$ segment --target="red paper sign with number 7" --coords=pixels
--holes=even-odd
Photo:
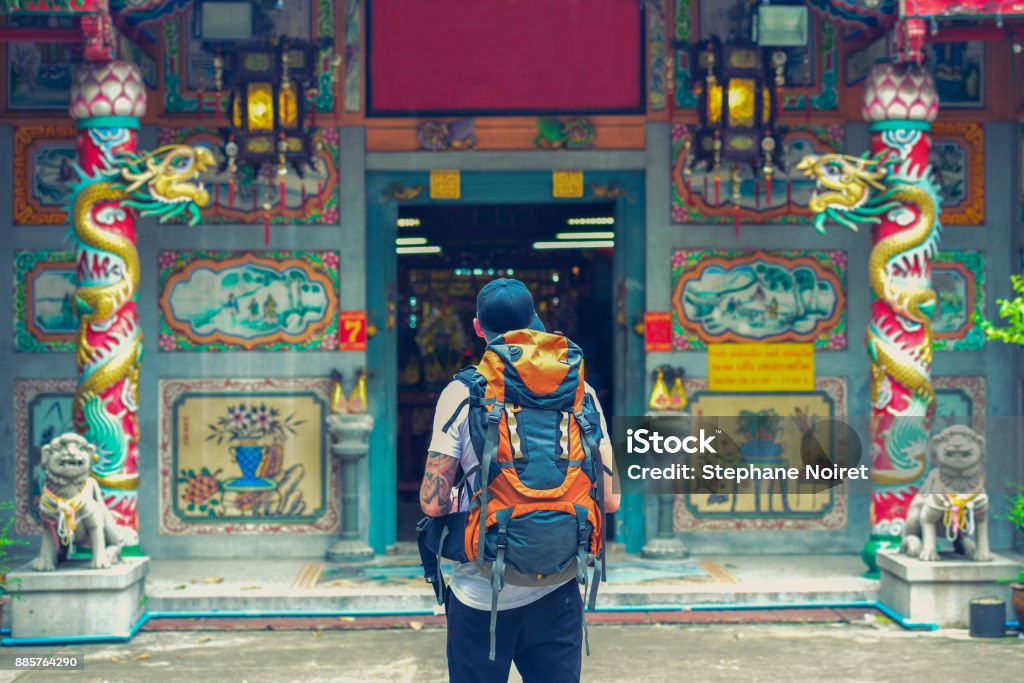
[[[342,351],[365,351],[367,347],[367,319],[365,311],[342,311],[339,315],[339,340],[338,349]]]

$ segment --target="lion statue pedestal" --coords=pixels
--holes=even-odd
[[[149,569],[149,559],[144,557],[121,557],[122,537],[94,479],[89,474],[96,453],[94,446],[77,434],[68,433],[57,437],[42,447],[41,463],[47,475],[39,511],[45,528],[38,557],[23,568],[8,575],[7,581],[15,598],[10,604],[12,637],[16,639],[91,636],[129,636],[142,613],[145,579]],[[69,560],[76,546],[90,546],[93,556],[88,560]]]
[[[998,584],[994,582],[1016,577],[1019,571],[1017,563],[994,553],[988,562],[977,562],[952,553],[942,553],[938,562],[924,561],[901,553],[893,548],[879,551],[877,558],[880,572],[879,601],[897,613],[910,624],[929,624],[944,628],[967,628],[969,624],[969,602],[978,597],[993,596],[1004,600],[1010,606],[1010,588],[1008,584]],[[1010,621],[1013,617],[1008,606],[1006,619]]]
[[[972,599],[990,595],[1004,598],[1009,606],[1009,587],[993,582],[1016,577],[1018,570],[1016,563],[990,552],[988,538],[988,498],[985,488],[985,438],[966,426],[953,425],[936,434],[931,441],[932,469],[912,501],[907,514],[905,530],[900,550],[881,550],[877,557],[880,574],[879,598],[882,603],[895,611],[910,623],[934,625],[943,628],[967,628],[969,620],[969,604]],[[952,544],[952,552],[939,552],[938,544],[941,540]]]

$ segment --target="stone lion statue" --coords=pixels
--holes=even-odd
[[[900,551],[930,563],[939,560],[936,544],[939,533],[952,542],[956,551],[968,558],[982,562],[991,560],[988,532],[988,520],[989,501],[985,488],[985,441],[983,436],[963,425],[953,425],[936,434],[932,440],[932,468],[919,491],[912,500],[906,519],[906,525]]]
[[[99,486],[90,474],[91,465],[97,457],[95,447],[79,434],[67,433],[55,438],[41,448],[41,464],[46,476],[39,506],[40,516],[48,532],[43,534],[39,556],[30,566],[37,571],[52,571],[71,554],[76,544],[90,546],[92,553],[91,567],[96,569],[107,568],[121,560],[121,538],[114,519],[104,502]]]

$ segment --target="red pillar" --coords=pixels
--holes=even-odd
[[[137,494],[138,485],[139,429],[137,416],[139,372],[143,345],[136,307],[139,273],[134,210],[122,205],[124,194],[116,189],[110,169],[115,168],[114,155],[136,152],[139,120],[145,114],[145,90],[140,73],[134,65],[119,61],[82,64],[72,83],[70,112],[77,125],[77,156],[84,178],[71,206],[78,285],[75,300],[80,319],[76,357],[78,384],[73,405],[74,428],[96,446],[99,454],[92,471],[129,546],[138,544]]]
[[[870,470],[872,483],[871,536],[861,555],[871,570],[876,571],[875,555],[880,548],[899,546],[909,504],[926,472],[929,433],[935,406],[935,394],[931,382],[932,346],[931,319],[935,304],[930,265],[939,241],[939,197],[932,181],[928,159],[931,142],[931,124],[938,112],[938,100],[930,72],[915,64],[881,64],[873,68],[864,91],[863,116],[870,123],[872,156],[885,155],[891,160],[885,183],[898,205],[882,214],[873,231],[869,278],[873,296],[867,342],[872,364]]]

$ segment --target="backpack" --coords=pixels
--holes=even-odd
[[[469,480],[472,496],[468,510],[437,518],[426,518],[418,524],[420,549],[427,581],[432,584],[440,604],[444,602],[444,579],[440,572],[440,557],[477,564],[491,580],[490,660],[495,658],[495,635],[498,595],[505,585],[533,586],[558,585],[575,577],[584,587],[584,601],[592,611],[604,569],[604,468],[597,443],[601,436],[599,414],[590,395],[585,392],[583,355],[578,346],[560,334],[520,329],[491,340],[478,366],[466,368],[454,376],[469,388],[469,397],[458,407],[444,428],[446,432],[466,407],[470,438],[480,463],[464,474],[459,485]],[[588,587],[587,566],[593,564],[593,587]]]

